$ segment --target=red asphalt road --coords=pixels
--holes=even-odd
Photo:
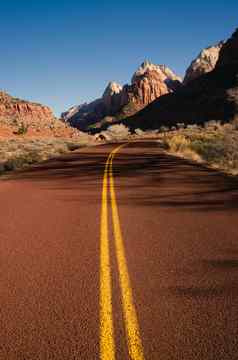
[[[165,154],[152,142],[130,143],[119,151],[113,161],[117,199],[128,267],[146,360],[179,360],[183,359],[228,360],[238,359],[238,182],[232,178]],[[18,360],[55,359],[99,359],[99,311],[100,221],[102,182],[104,168],[107,156],[116,145],[105,145],[82,150],[13,175],[10,179],[0,181],[0,262],[1,266],[0,285],[0,359]],[[124,360],[129,359],[123,322],[115,252],[111,245],[113,289],[113,306],[117,359]]]

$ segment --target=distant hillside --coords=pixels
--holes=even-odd
[[[78,132],[55,118],[52,111],[49,107],[17,98],[13,97],[5,92],[0,91],[0,138],[7,138],[20,135],[35,137],[76,137]]]

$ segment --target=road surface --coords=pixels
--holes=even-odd
[[[0,285],[0,359],[15,360],[92,359],[109,360],[179,360],[183,359],[220,360],[238,360],[238,181],[187,161],[164,154],[155,142],[144,142],[119,145],[105,145],[84,149],[15,174],[8,179],[0,181],[0,262],[1,266]]]

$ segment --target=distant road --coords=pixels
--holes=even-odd
[[[198,165],[164,154],[155,142],[145,141],[137,143],[106,145],[84,149],[15,174],[8,179],[0,181],[0,257],[1,263],[0,294],[0,359],[15,360],[92,359],[109,360],[238,360],[238,181]]]

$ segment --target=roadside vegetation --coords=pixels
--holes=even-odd
[[[121,124],[114,124],[116,125],[112,125],[105,131],[103,131],[95,136],[96,140],[104,140],[104,141],[112,143],[112,142],[116,142],[129,139],[130,137],[130,132],[128,128],[125,125]]]
[[[67,139],[18,139],[14,138],[6,140],[0,140],[0,175],[7,171],[10,171],[22,168],[54,157],[60,155],[68,153],[71,151],[75,150],[87,145],[93,144],[92,138],[86,135],[83,135],[77,139],[73,140]]]
[[[168,132],[164,132],[160,137],[163,145],[169,152],[192,160],[208,164],[210,166],[217,168],[234,175],[238,175],[238,122],[221,125],[219,122],[211,121],[206,123],[204,127],[200,127],[195,125],[182,128]]]
[[[195,125],[186,126],[183,124],[177,124],[177,126],[170,129],[164,126],[157,130],[144,131],[140,129],[136,129],[133,133],[123,124],[112,125],[106,130],[94,136],[83,134],[74,139],[63,138],[41,139],[19,137],[10,139],[0,139],[0,174],[5,172],[22,168],[77,149],[81,147],[98,143],[115,143],[126,140],[133,141],[147,139],[152,139],[157,140],[159,145],[169,153],[208,165],[234,175],[238,175],[238,119],[232,123],[224,124],[223,125],[218,122],[212,121],[205,123],[204,127]]]
[[[177,156],[185,158],[208,165],[234,175],[238,175],[238,120],[236,120],[231,123],[224,124],[214,121],[210,121],[204,124],[204,126],[192,125],[185,126],[182,122],[171,128],[163,126],[158,130],[144,131],[140,129],[136,129],[132,135],[128,128],[122,124],[110,126],[107,131],[105,131],[99,134],[105,142],[117,142],[123,140],[132,140],[155,139],[159,142],[157,143],[168,152]]]

